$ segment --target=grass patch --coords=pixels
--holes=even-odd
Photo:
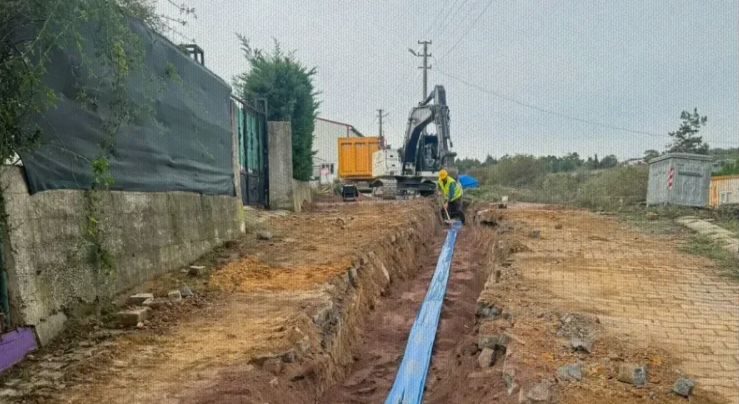
[[[719,245],[708,237],[694,233],[690,238],[685,246],[681,247],[681,251],[688,253],[705,257],[714,261],[717,265],[719,269],[728,273],[735,278],[739,278],[739,269],[737,265],[737,260],[733,254]]]

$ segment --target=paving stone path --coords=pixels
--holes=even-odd
[[[630,339],[663,347],[680,359],[680,369],[696,380],[700,388],[724,395],[730,403],[739,403],[739,282],[720,272],[710,259],[681,252],[677,240],[662,236],[653,236],[642,233],[615,219],[580,211],[559,211],[522,208],[510,210],[510,216],[532,229],[540,229],[541,237],[527,241],[531,251],[516,255],[524,277],[541,285],[554,295],[560,304],[568,304],[580,310],[597,314],[603,324],[617,332],[628,334]],[[554,229],[559,222],[563,229]]]

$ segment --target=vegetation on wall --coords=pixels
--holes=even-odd
[[[61,51],[78,56],[80,74],[99,84],[94,92],[77,87],[77,101],[94,111],[104,105],[110,112],[101,127],[106,136],[96,155],[88,159],[92,180],[87,192],[86,213],[82,243],[93,257],[92,262],[99,270],[99,286],[109,286],[115,274],[113,262],[104,245],[99,215],[101,199],[100,192],[108,190],[113,181],[108,168],[110,158],[115,152],[115,139],[125,125],[138,114],[150,111],[149,106],[131,103],[126,90],[126,81],[133,74],[154,79],[160,77],[163,72],[147,72],[143,64],[145,49],[140,38],[129,29],[128,18],[138,18],[160,32],[169,25],[181,25],[186,21],[159,15],[155,12],[155,2],[148,0],[5,0],[0,5],[0,159],[4,162],[11,160],[20,152],[31,150],[39,145],[40,127],[34,122],[49,108],[54,108],[59,95],[44,83],[54,52]],[[183,5],[178,7],[184,16],[192,15],[194,10]],[[2,218],[3,233],[7,230],[7,217]],[[88,43],[94,48],[92,52],[84,51]],[[0,192],[0,203],[4,203],[3,188]]]
[[[284,52],[276,40],[272,51],[253,49],[246,37],[238,35],[245,56],[250,66],[249,70],[237,76],[233,81],[243,100],[251,100],[257,98],[266,98],[269,106],[268,121],[290,121],[292,129],[292,152],[293,178],[306,182],[312,178],[313,140],[314,121],[318,114],[319,103],[317,97],[319,93],[315,91],[313,81],[316,71],[315,67],[309,68],[297,59],[294,52]]]

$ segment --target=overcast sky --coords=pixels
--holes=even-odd
[[[247,69],[235,32],[243,33],[255,47],[271,48],[273,36],[288,50],[295,49],[300,60],[318,69],[315,85],[321,92],[321,117],[351,124],[366,135],[377,135],[377,108],[387,111],[385,131],[393,147],[400,147],[409,110],[422,98],[421,59],[409,54],[409,46],[420,51],[419,40],[432,40],[429,85],[441,84],[446,88],[451,117],[452,140],[459,157],[480,157],[519,153],[560,155],[574,150],[584,156],[615,154],[621,159],[641,156],[645,149],[664,150],[668,132],[677,129],[681,110],[696,108],[709,119],[703,135],[712,147],[739,147],[739,6],[736,1],[720,0],[587,1],[425,0],[308,0],[172,0],[176,3],[184,2],[196,9],[197,17],[181,30],[204,49],[206,66],[230,83],[233,76]],[[159,0],[161,11],[174,12],[165,0]],[[648,134],[618,130],[614,126]]]

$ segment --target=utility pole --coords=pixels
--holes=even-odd
[[[432,55],[428,53],[428,45],[432,45],[432,41],[418,41],[418,45],[423,45],[423,54],[417,54],[414,50],[410,49],[408,50],[415,56],[423,58],[423,65],[418,67],[423,70],[423,95],[422,100],[425,100],[428,95],[427,85],[428,81],[428,71],[432,66],[428,64],[428,58],[432,56]]]
[[[389,115],[387,113],[383,114],[384,109],[378,109],[379,132],[379,136],[380,148],[382,151],[385,147],[385,140],[383,130],[383,118]]]

